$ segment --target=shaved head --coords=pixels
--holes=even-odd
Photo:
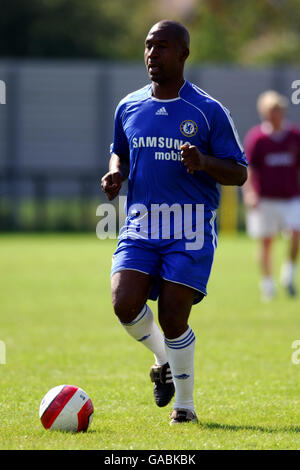
[[[179,44],[184,48],[185,48],[189,49],[190,45],[190,36],[188,30],[180,23],[175,21],[169,20],[163,20],[153,25],[149,32],[149,34],[154,32],[155,31],[162,30],[170,33]]]
[[[154,82],[160,85],[173,84],[174,88],[180,87],[184,81],[183,74],[185,62],[189,55],[189,45],[190,39],[188,31],[183,25],[178,22],[169,20],[163,20],[152,26],[145,40],[145,45],[144,58],[149,77]]]

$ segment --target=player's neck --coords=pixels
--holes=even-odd
[[[283,123],[271,123],[272,131],[273,133],[277,133],[283,131],[284,129]]]
[[[278,123],[274,123],[269,121],[263,121],[262,125],[262,129],[263,129],[265,133],[270,134],[277,134],[283,132],[285,129],[285,122]]]
[[[182,76],[182,78],[173,82],[162,83],[152,82],[152,96],[158,99],[171,99],[176,98],[179,96],[179,92],[185,82],[184,78]]]

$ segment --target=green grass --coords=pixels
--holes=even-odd
[[[201,449],[300,449],[300,367],[291,363],[292,341],[299,339],[300,299],[289,299],[280,289],[277,299],[267,304],[261,303],[258,290],[258,272],[254,260],[255,245],[245,237],[220,237],[207,299],[193,308],[190,323],[196,334],[195,381],[195,401],[200,425],[169,426],[170,407],[160,409],[154,405],[148,373],[153,360],[152,354],[125,334],[112,312],[110,300],[109,272],[115,241],[101,241],[92,235],[4,235],[0,237],[1,278],[0,283],[0,339],[6,343],[6,364],[0,364],[0,449],[109,449],[188,450]],[[95,406],[94,420],[88,433],[75,435],[44,430],[38,418],[39,403],[49,388],[62,383],[78,384],[89,393]],[[277,276],[285,250],[284,240],[278,240],[275,252]],[[156,314],[156,303],[150,302],[151,307]]]

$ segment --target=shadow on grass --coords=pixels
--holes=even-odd
[[[236,431],[257,431],[271,434],[276,433],[287,432],[300,433],[300,426],[293,426],[273,427],[257,425],[244,425],[224,424],[212,422],[206,422],[200,421],[198,426],[203,429],[213,430]]]
[[[259,432],[271,434],[282,433],[300,433],[300,425],[290,426],[277,427],[273,427],[257,425],[243,425],[225,424],[210,422],[199,421],[199,423],[193,425],[193,429],[195,425],[201,430],[218,430],[230,432],[246,431]],[[82,434],[98,434],[100,431],[103,435],[103,429],[93,428]],[[105,429],[105,433],[115,434],[115,430],[107,428],[109,429]]]

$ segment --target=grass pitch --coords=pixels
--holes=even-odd
[[[149,450],[242,449],[300,449],[300,366],[292,363],[292,342],[300,338],[300,299],[289,299],[280,288],[277,299],[267,304],[261,302],[258,290],[258,273],[254,260],[255,245],[245,237],[220,236],[207,299],[193,308],[190,323],[196,334],[195,379],[195,401],[200,425],[169,426],[170,405],[165,408],[156,408],[148,375],[153,361],[152,354],[127,335],[113,315],[110,300],[110,267],[115,241],[100,241],[93,235],[1,235],[0,240],[1,265],[0,296],[0,339],[6,346],[6,364],[0,364],[0,449],[145,449]],[[39,421],[38,412],[41,399],[51,387],[65,383],[75,384],[86,390],[93,400],[95,413],[91,428],[87,433],[73,434],[45,431]],[[285,250],[284,240],[278,240],[275,247],[275,266],[277,275]],[[156,303],[149,303],[156,315]]]

